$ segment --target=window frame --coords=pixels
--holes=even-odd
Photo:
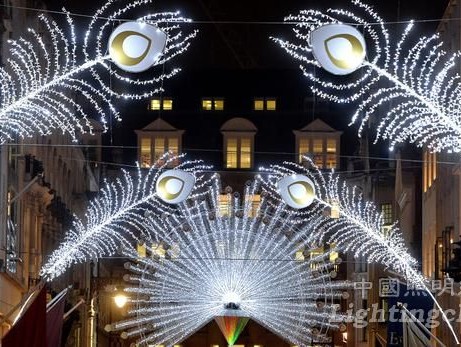
[[[181,153],[182,143],[182,132],[160,132],[158,133],[142,133],[138,134],[138,158],[141,168],[149,168],[157,162],[161,156],[167,152],[172,151],[175,156],[179,155]],[[144,160],[144,156],[147,156],[147,153],[143,152],[143,140],[150,140],[150,149],[149,156],[150,160]],[[170,150],[172,149],[170,144],[171,140],[176,140],[176,146],[175,151]],[[148,161],[151,164],[143,164]],[[158,151],[157,149],[162,149]]]
[[[310,157],[316,166],[323,170],[337,169],[339,165],[339,143],[340,139],[336,136],[330,136],[326,134],[320,134],[316,135],[312,133],[308,134],[301,134],[297,136],[296,145],[296,151],[298,159],[298,163],[303,164],[303,156],[307,156]],[[334,152],[329,146],[333,140],[336,144]],[[321,142],[321,147],[315,147]]]
[[[224,137],[224,145],[225,155],[224,161],[225,169],[230,170],[242,169],[243,170],[250,170],[253,168],[254,160],[254,139],[252,134],[226,134]],[[236,140],[236,166],[231,168],[228,164],[229,152],[228,148],[229,148],[228,144],[230,140]],[[248,156],[250,161],[249,166],[244,167],[242,159],[244,154],[242,150],[242,144],[243,140],[248,140],[250,148],[249,152],[245,152]]]

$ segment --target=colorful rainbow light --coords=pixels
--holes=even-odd
[[[216,317],[215,320],[229,345],[229,346],[233,346],[249,321],[249,317],[229,316],[222,316],[220,317]]]

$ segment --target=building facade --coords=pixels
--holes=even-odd
[[[439,298],[441,304],[444,309],[454,309],[458,314],[461,307],[460,285],[461,263],[459,245],[461,230],[461,183],[460,178],[461,170],[459,154],[435,153],[425,150],[422,157],[423,165],[422,207],[423,211],[422,242],[423,273],[432,280],[441,281],[446,285],[445,291]],[[451,0],[438,28],[438,32],[446,50],[451,53],[458,52],[461,48],[460,38],[461,32],[461,27],[458,19],[461,15],[461,5],[459,1]],[[445,323],[440,321],[440,325],[432,332],[447,345],[454,343],[451,333]],[[451,323],[458,336],[461,336],[461,323],[458,318]]]
[[[59,135],[41,136],[9,142],[0,146],[0,200],[2,204],[0,214],[0,338],[6,334],[16,316],[26,294],[41,282],[40,269],[50,254],[62,240],[65,232],[71,227],[74,214],[81,215],[85,212],[88,200],[99,189],[101,153],[102,127],[98,122],[93,122],[96,135],[81,135],[76,143],[68,136]],[[38,24],[36,11],[28,11],[24,8],[45,8],[41,1],[17,0],[7,0],[2,2],[1,58],[3,63],[8,57],[7,40],[19,38],[29,26],[40,32],[44,32]],[[69,284],[73,284],[73,290],[68,297],[69,305],[86,296],[90,278],[88,266],[78,266],[64,276],[62,280],[48,285],[48,291],[51,295],[63,289]],[[85,323],[88,315],[85,307],[80,307],[80,320],[68,320],[69,326],[65,335],[69,335],[69,341],[87,341],[90,334]],[[76,346],[85,344],[71,344]]]

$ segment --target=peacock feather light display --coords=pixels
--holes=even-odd
[[[95,13],[87,28],[83,37],[78,36],[71,14],[67,13],[67,25],[59,26],[57,22],[43,15],[38,18],[41,30],[29,29],[26,37],[9,41],[9,56],[4,67],[0,68],[0,143],[38,135],[48,135],[58,130],[76,140],[77,133],[92,132],[92,126],[89,119],[93,114],[97,115],[105,127],[111,116],[120,121],[115,105],[117,99],[137,99],[149,97],[162,91],[163,82],[177,74],[181,70],[171,64],[175,57],[183,53],[189,46],[198,31],[185,29],[185,24],[191,20],[182,16],[177,12],[160,12],[146,15],[135,19],[130,31],[119,36],[117,42],[120,46],[119,53],[128,50],[124,57],[115,55],[113,50],[108,49],[109,38],[118,25],[125,22],[137,10],[149,7],[155,3],[151,0],[138,0],[125,3],[114,0],[110,0]],[[128,66],[143,64],[150,68],[144,75],[134,75]],[[148,35],[155,31],[157,36]],[[125,70],[120,62],[125,62]]]
[[[383,264],[389,269],[403,276],[410,285],[423,289],[432,300],[441,313],[443,319],[448,326],[457,344],[459,344],[459,339],[443,309],[429,287],[428,281],[420,272],[416,270],[417,262],[409,253],[396,222],[390,228],[382,229],[383,223],[382,216],[373,203],[365,200],[362,195],[359,188],[349,185],[333,172],[326,175],[315,166],[310,158],[304,157],[308,168],[292,163],[286,163],[282,166],[276,165],[262,171],[269,172],[269,176],[258,176],[263,183],[262,188],[269,195],[275,197],[280,196],[274,206],[294,203],[284,193],[290,186],[294,189],[291,198],[296,198],[297,189],[296,182],[309,181],[314,188],[308,193],[311,197],[306,204],[309,208],[295,209],[290,212],[295,225],[302,225],[301,229],[304,234],[309,235],[310,241],[318,244],[333,243],[344,252],[353,254],[355,258],[361,258],[370,263]],[[286,187],[281,183],[290,178]]]
[[[140,169],[134,174],[122,170],[120,177],[111,182],[106,182],[98,197],[92,200],[83,220],[75,216],[72,229],[66,234],[65,238],[58,248],[53,252],[41,271],[42,276],[48,280],[52,280],[67,270],[71,265],[114,254],[123,247],[128,247],[145,235],[148,230],[145,215],[149,215],[153,210],[161,214],[175,209],[164,202],[157,194],[156,185],[163,171],[175,164],[183,157],[173,157],[166,155],[146,172]],[[190,187],[187,193],[192,197],[200,193],[200,187],[205,184],[203,171],[210,168],[199,162],[192,161],[178,165],[176,169],[194,176],[195,187]]]
[[[242,195],[222,189],[219,178],[216,174],[211,180],[206,195],[188,202],[173,213],[165,213],[162,218],[150,215],[150,237],[141,241],[147,252],[141,257],[135,252],[126,251],[126,256],[133,260],[125,266],[132,272],[124,278],[132,285],[126,290],[132,299],[133,308],[129,313],[131,317],[123,321],[112,324],[112,331],[122,331],[122,337],[132,339],[137,337],[137,344],[144,346],[153,345],[172,346],[178,344],[211,321],[215,320],[226,338],[228,345],[233,347],[249,319],[253,320],[294,345],[307,346],[314,342],[329,342],[328,329],[345,329],[345,316],[340,313],[339,304],[344,292],[351,285],[342,281],[332,281],[337,263],[336,248],[316,254],[317,245],[312,244],[306,234],[296,227],[290,218],[272,205],[268,196],[260,197],[259,181],[248,182]]]
[[[310,88],[314,93],[337,103],[351,103],[357,106],[352,118],[351,124],[360,123],[360,132],[366,127],[371,116],[377,117],[378,126],[376,140],[381,138],[389,140],[391,151],[398,143],[411,142],[421,147],[425,146],[432,151],[461,152],[461,88],[459,70],[459,53],[450,54],[444,51],[437,35],[426,37],[417,37],[412,31],[414,23],[409,23],[399,38],[393,40],[382,18],[369,6],[358,0],[351,0],[354,11],[331,8],[324,12],[313,10],[302,10],[298,14],[286,16],[285,20],[293,25],[294,38],[290,40],[273,38],[283,49],[300,63],[301,70],[311,83]],[[331,74],[342,75],[353,74],[348,77],[338,77]],[[330,72],[321,74],[320,67]]]
[[[320,172],[309,158],[305,158],[306,166],[289,163],[262,168],[260,174],[247,183],[241,195],[221,186],[219,175],[211,173],[210,168],[200,162],[188,162],[182,157],[172,157],[167,154],[153,167],[132,176],[126,171],[116,182],[108,183],[91,205],[84,221],[77,219],[73,228],[42,269],[42,275],[49,280],[56,278],[73,264],[123,251],[133,262],[128,268],[134,273],[127,278],[135,284],[128,290],[136,295],[132,318],[114,325],[113,330],[121,330],[126,337],[138,336],[141,342],[149,344],[173,344],[184,339],[212,319],[219,320],[229,341],[236,341],[238,328],[245,319],[252,319],[294,344],[306,345],[309,338],[323,340],[327,328],[337,328],[341,323],[331,321],[338,301],[348,283],[329,281],[335,274],[335,252],[350,253],[369,262],[382,264],[406,278],[408,282],[427,289],[439,308],[441,307],[427,288],[425,279],[416,269],[417,262],[409,254],[396,224],[384,232],[382,217],[374,205],[363,198],[358,188],[350,186],[336,174]],[[140,257],[134,250],[136,244],[145,248],[145,256]],[[315,251],[328,244],[325,252]],[[306,322],[298,326],[295,321]]]

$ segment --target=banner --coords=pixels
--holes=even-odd
[[[2,347],[18,347],[22,346],[33,347],[47,347],[46,340],[46,289],[43,287],[38,294],[34,295],[33,300],[19,319],[7,334],[2,340]]]

